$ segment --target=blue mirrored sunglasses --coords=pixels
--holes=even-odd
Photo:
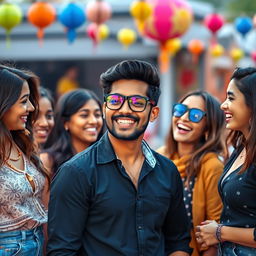
[[[185,105],[181,103],[178,103],[173,105],[172,113],[174,117],[179,117],[183,116],[187,111],[188,113],[188,119],[192,122],[197,123],[201,121],[202,119],[206,114],[206,112],[205,112],[200,109],[194,108],[190,108],[189,110],[188,106]]]

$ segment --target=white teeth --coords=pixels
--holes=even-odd
[[[190,131],[192,130],[188,127],[182,124],[178,124],[177,127],[184,130],[189,131]]]
[[[41,135],[47,135],[48,132],[45,130],[38,130],[35,132]]]
[[[232,118],[232,116],[233,115],[229,114],[224,115],[227,117],[225,118]]]
[[[25,121],[27,121],[27,116],[21,116],[21,119]]]
[[[125,119],[126,120],[120,119],[119,119],[116,121],[120,124],[132,124],[135,122],[133,120],[129,120]]]
[[[91,132],[95,132],[96,130],[96,128],[94,127],[90,127],[92,128],[87,128],[84,130]]]

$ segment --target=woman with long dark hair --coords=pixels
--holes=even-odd
[[[43,252],[43,240],[42,225],[47,222],[47,218],[46,203],[48,195],[49,176],[37,156],[33,141],[32,124],[36,119],[38,111],[38,102],[39,96],[38,92],[39,80],[33,73],[12,68],[4,65],[0,65],[0,169],[0,255],[6,255],[41,256]]]
[[[221,108],[224,112],[226,117],[226,128],[231,131],[232,144],[235,149],[225,166],[223,174],[219,181],[218,188],[223,204],[223,208],[219,225],[214,220],[209,219],[198,226],[197,239],[203,246],[215,245],[219,245],[219,255],[224,255],[233,256],[237,255],[241,256],[256,255],[256,224],[255,220],[256,212],[256,205],[255,201],[256,195],[256,118],[256,68],[237,68],[233,74],[227,89],[226,100],[222,103]]]
[[[39,108],[39,113],[37,118],[33,125],[33,130],[34,140],[38,148],[39,152],[43,149],[45,143],[54,125],[54,100],[50,91],[44,87],[40,86],[39,93],[40,91]]]
[[[40,156],[46,168],[55,174],[59,166],[77,153],[82,151],[99,139],[102,134],[103,125],[103,121],[101,104],[97,96],[92,91],[85,89],[77,89],[63,95],[58,101],[55,112],[55,125],[45,144],[45,150]]]
[[[224,126],[224,115],[220,108],[220,104],[215,98],[205,91],[194,91],[184,96],[178,103],[173,106],[172,119],[170,130],[165,145],[157,151],[170,159],[176,164],[182,178],[184,187],[184,200],[188,216],[191,221],[191,230],[192,238],[190,246],[193,248],[193,256],[202,255],[215,255],[217,250],[213,247],[203,248],[196,242],[195,235],[195,227],[206,219],[213,219],[219,221],[222,206],[220,198],[217,192],[217,186],[218,180],[223,170],[223,164],[220,158],[227,153],[223,138]]]

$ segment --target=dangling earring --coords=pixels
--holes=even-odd
[[[207,141],[209,136],[208,132],[206,132],[205,135],[205,141]]]
[[[29,130],[25,128],[26,129],[22,132],[27,136],[31,135],[30,134],[30,131]]]

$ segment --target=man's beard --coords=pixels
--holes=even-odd
[[[148,118],[146,122],[140,129],[136,129],[132,134],[128,135],[122,134],[118,134],[115,129],[114,126],[113,124],[112,126],[112,130],[109,126],[107,122],[106,123],[107,128],[111,135],[118,139],[123,140],[130,141],[137,140],[145,131],[149,123],[150,115],[150,113],[149,112]],[[116,121],[113,120],[117,119],[117,117],[113,117],[112,119],[112,123]],[[117,116],[120,117],[127,117],[129,116],[125,116],[121,115],[123,116]],[[139,122],[139,119],[136,119],[137,122]],[[128,117],[131,118],[131,116]],[[134,119],[133,116],[132,118]]]

